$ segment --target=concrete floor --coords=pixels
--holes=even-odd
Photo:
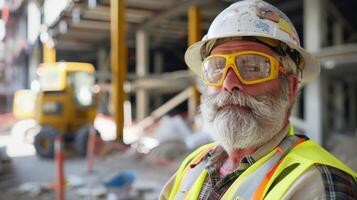
[[[93,172],[89,173],[86,166],[86,162],[85,158],[80,158],[76,156],[72,156],[65,161],[65,174],[69,182],[66,192],[66,199],[106,199],[105,195],[100,197],[86,196],[86,197],[78,195],[83,188],[90,188],[99,190],[103,188],[103,182],[107,181],[118,174],[126,171],[134,174],[136,178],[130,188],[120,189],[112,189],[106,192],[116,193],[124,199],[146,199],[144,200],[156,199],[160,191],[164,184],[175,171],[184,155],[175,162],[163,165],[158,164],[151,156],[146,156],[131,149],[125,152],[120,152],[112,153],[103,158],[96,158],[94,162]],[[0,183],[2,183],[0,190],[0,200],[4,199],[9,200],[15,199],[20,200],[24,199],[29,200],[47,200],[55,198],[53,190],[46,190],[42,189],[40,193],[33,188],[33,192],[20,192],[19,189],[23,183],[31,183],[30,186],[47,186],[52,184],[55,179],[55,162],[51,159],[42,159],[35,155],[22,156],[12,157],[12,161],[14,169],[13,173],[4,177],[0,177]],[[12,139],[8,133],[1,132],[0,135],[0,141],[12,144]],[[81,186],[71,186],[71,179],[74,179],[83,183]]]
[[[135,173],[136,178],[132,186],[131,196],[135,199],[156,199],[160,191],[164,184],[174,172],[177,167],[178,163],[167,166],[160,166],[145,159],[137,157],[130,152],[125,153],[117,153],[100,160],[96,160],[94,166],[94,171],[91,173],[88,172],[85,159],[73,158],[65,161],[65,173],[67,178],[73,177],[81,179],[84,188],[101,188],[102,184],[116,175],[122,172],[130,170],[130,172]],[[42,160],[36,156],[28,156],[26,157],[21,157],[13,158],[14,172],[11,176],[8,177],[8,182],[11,178],[13,180],[9,182],[9,187],[1,191],[0,199],[38,199],[45,200],[54,198],[54,191],[44,191],[40,194],[35,196],[30,193],[24,193],[22,194],[17,190],[22,183],[27,183],[31,182],[37,185],[46,185],[51,184],[54,180],[55,171],[54,160]],[[66,199],[95,199],[97,198],[81,197],[77,195],[81,187],[75,187],[69,186],[66,191]],[[149,191],[140,196],[139,197],[138,190]]]

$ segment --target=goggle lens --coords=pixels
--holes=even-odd
[[[245,55],[235,56],[235,64],[242,78],[246,81],[253,81],[263,79],[269,77],[271,72],[271,67],[269,59],[263,56],[259,55],[252,55],[250,54]]]
[[[246,84],[254,84],[258,82],[266,81],[276,77],[277,73],[277,69],[273,70],[274,67],[278,69],[278,63],[276,59],[268,55],[261,53],[250,53],[239,53],[226,55],[224,54],[210,56],[204,60],[203,64],[202,75],[203,81],[210,85],[217,86],[223,82],[223,79],[229,67],[233,67],[236,74],[241,81]]]
[[[206,60],[203,64],[203,78],[209,82],[210,83],[218,83],[221,81],[224,71],[226,64],[226,58],[216,56],[218,57],[213,57],[209,59]]]

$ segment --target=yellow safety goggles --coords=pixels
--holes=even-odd
[[[228,54],[217,54],[209,56],[203,61],[202,66],[202,79],[205,84],[211,86],[221,86],[227,73],[229,68],[232,68],[235,73],[239,79],[243,84],[256,84],[271,80],[272,80],[278,77],[279,72],[284,72],[284,68],[279,66],[279,61],[275,58],[265,53],[256,51],[243,51],[238,53]]]

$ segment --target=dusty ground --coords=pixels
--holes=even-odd
[[[89,174],[86,164],[86,159],[71,155],[65,160],[65,174],[68,180],[68,185],[66,189],[66,199],[107,199],[107,194],[117,194],[118,199],[144,199],[146,200],[157,199],[161,188],[178,167],[180,161],[186,154],[176,155],[178,161],[158,163],[157,156],[152,154],[146,155],[137,153],[135,150],[131,149],[125,152],[113,152],[105,157],[101,158],[97,157],[94,162],[93,172]],[[52,184],[55,178],[55,162],[51,159],[42,159],[34,155],[12,157],[13,168],[13,173],[5,176],[0,176],[0,200],[10,200],[14,199],[19,200],[51,200],[55,198],[53,190],[47,190],[48,186]],[[136,176],[133,184],[129,187],[105,190],[103,183],[123,172],[128,172]],[[84,191],[87,188],[91,188],[95,191],[104,193],[104,195],[98,195],[80,196],[79,193],[89,193]],[[0,139],[3,145],[5,142],[11,143],[8,133],[1,132]],[[74,186],[76,181],[79,186]],[[165,153],[169,150],[164,149]]]
[[[76,158],[66,160],[65,167],[65,173],[68,178],[73,177],[80,178],[83,183],[82,187],[76,187],[68,186],[66,192],[66,199],[95,199],[97,198],[82,197],[78,196],[80,188],[88,187],[100,189],[103,183],[118,174],[125,171],[129,171],[136,176],[129,196],[133,199],[156,199],[160,191],[165,182],[176,169],[178,163],[162,166],[145,159],[138,157],[130,152],[125,153],[117,153],[100,160],[95,160],[94,172],[88,173],[85,160]],[[47,185],[51,183],[54,179],[55,166],[53,161],[40,159],[36,156],[30,156],[26,157],[20,157],[12,159],[15,167],[15,171],[12,175],[7,177],[7,182],[9,183],[9,187],[1,191],[0,199],[40,199],[45,200],[50,199],[54,199],[54,192],[42,190],[38,195],[36,191],[23,193],[16,191],[22,183],[34,182],[38,184]],[[142,196],[140,190],[141,187]]]

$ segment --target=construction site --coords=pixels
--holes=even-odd
[[[185,62],[185,52],[188,47],[204,37],[212,22],[219,13],[237,0],[0,0],[0,199],[13,200],[62,200],[66,199],[149,200],[157,199],[164,185],[177,170],[185,157],[200,146],[213,142],[204,124],[199,108],[201,95],[205,86],[199,77],[189,70]],[[304,134],[330,152],[353,170],[357,170],[357,20],[355,12],[357,0],[265,0],[286,14],[295,26],[302,46],[320,61],[321,71],[318,79],[306,85],[299,86],[299,96],[291,112],[290,121],[298,133]]]

